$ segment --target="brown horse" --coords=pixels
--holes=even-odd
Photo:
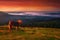
[[[10,20],[8,26],[10,31],[11,30],[12,30],[13,27],[17,28],[15,29],[17,30],[22,23],[22,20],[17,20],[17,22],[12,21]]]

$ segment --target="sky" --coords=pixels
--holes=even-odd
[[[0,11],[60,11],[60,0],[0,0]]]

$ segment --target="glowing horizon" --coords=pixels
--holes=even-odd
[[[55,0],[56,1],[53,1],[51,0],[49,3],[48,0],[28,0],[30,1],[24,0],[9,0],[11,1],[5,0],[0,0],[0,11],[60,11],[60,2]]]

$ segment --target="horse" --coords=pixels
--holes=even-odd
[[[12,30],[13,27],[15,27],[17,31],[19,27],[22,23],[22,20],[12,21],[10,20],[8,24],[10,26],[8,26],[10,31],[11,30]]]

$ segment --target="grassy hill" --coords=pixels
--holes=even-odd
[[[0,40],[60,40],[60,29],[56,28],[47,28],[35,27],[20,27],[19,30],[14,30],[14,29],[10,32],[8,32],[8,30],[7,26],[1,26],[0,29]],[[2,29],[2,27],[3,27],[3,28]]]

